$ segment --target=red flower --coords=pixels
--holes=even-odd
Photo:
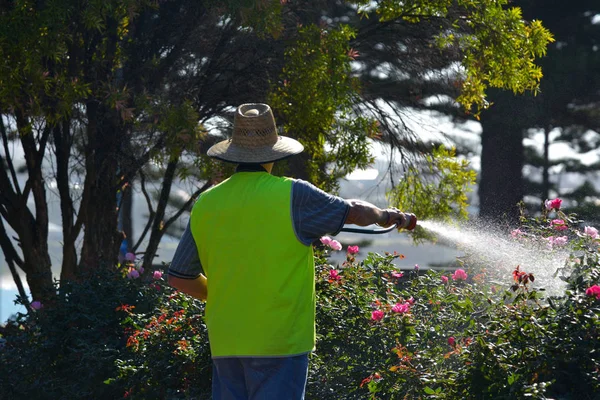
[[[332,268],[329,272],[329,277],[331,281],[337,281],[341,280],[341,276],[339,274],[337,270],[333,269]]]
[[[593,285],[586,290],[586,295],[589,296],[595,296],[596,298],[596,299],[600,300],[600,286],[596,285]]]
[[[452,279],[456,281],[457,280],[465,280],[467,279],[467,275],[465,271],[462,269],[457,269],[452,276]]]
[[[379,321],[383,319],[384,317],[384,312],[380,310],[374,310],[371,315],[371,319],[374,321]]]
[[[357,254],[359,251],[359,246],[348,246],[347,251],[350,254]]]

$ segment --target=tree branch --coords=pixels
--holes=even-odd
[[[201,194],[213,185],[210,180],[207,180],[207,181],[202,187],[195,191],[185,204],[170,218],[164,223],[164,228],[165,230],[182,215],[185,211],[189,209],[196,200],[200,194]]]
[[[153,209],[151,200],[145,186],[145,175],[142,170],[139,171],[141,184],[141,189],[147,203],[149,212],[149,217],[144,229],[137,242],[132,248],[132,251],[135,252],[139,247],[143,241],[149,230],[152,225],[155,213]]]
[[[3,251],[7,262],[11,260],[21,268],[23,268],[24,263],[21,257],[20,257],[13,244],[6,232],[6,227],[5,229],[4,223],[0,217],[0,247]]]
[[[5,152],[6,162],[9,168],[13,182],[13,185],[18,196],[21,196],[22,193],[19,185],[15,169],[14,168],[14,164],[10,155],[8,144],[8,137],[4,121],[0,114],[0,134],[2,135],[2,139]],[[0,161],[2,160],[2,156],[0,154]]]

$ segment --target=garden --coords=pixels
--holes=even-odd
[[[562,282],[561,293],[549,294],[525,265],[510,265],[510,259],[500,268],[470,254],[460,259],[457,268],[439,271],[422,269],[398,252],[362,255],[359,246],[345,245],[325,236],[315,247],[317,304],[317,347],[310,359],[307,399],[597,399],[600,395],[600,274],[598,230],[561,211],[559,198],[554,200],[536,217],[521,216],[521,225],[505,235],[507,240],[537,248],[541,257],[567,248],[569,255],[557,269],[554,278]],[[0,352],[1,398],[22,399],[63,398],[210,399],[211,363],[206,331],[203,321],[203,303],[170,289],[161,270],[145,270],[131,254],[126,261],[109,272],[95,273],[78,283],[69,283],[53,304],[31,303],[31,312],[19,315],[3,329]],[[345,251],[345,262],[333,264],[328,256],[334,251]]]

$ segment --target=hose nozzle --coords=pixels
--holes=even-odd
[[[417,224],[417,218],[414,214],[410,213],[404,213],[405,218],[403,224],[398,226],[399,229],[404,229],[411,230],[415,229],[415,228]]]

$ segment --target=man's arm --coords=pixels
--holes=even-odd
[[[350,208],[345,223],[348,224],[353,224],[361,226],[365,226],[373,224],[377,224],[383,227],[388,227],[397,224],[402,227],[406,221],[406,215],[397,209],[393,208],[382,209],[366,201],[353,199],[347,200],[350,204]]]
[[[295,180],[292,187],[292,212],[294,229],[299,240],[306,245],[309,245],[322,236],[328,234],[338,235],[344,224],[355,224],[361,226],[365,226],[376,223],[384,227],[389,227],[396,223],[400,226],[405,226],[407,219],[403,213],[393,208],[381,209],[368,202],[357,200],[346,200],[337,196],[333,196],[302,180]]]
[[[180,240],[180,241],[168,270],[168,283],[175,288],[189,295],[201,300],[206,300],[207,296],[207,279],[203,272],[202,266],[199,258],[196,244],[191,233],[189,223]]]
[[[195,298],[202,300],[207,300],[207,278],[203,274],[199,274],[201,275],[194,279],[185,279],[176,277],[172,275],[168,275],[168,283],[173,287]]]

